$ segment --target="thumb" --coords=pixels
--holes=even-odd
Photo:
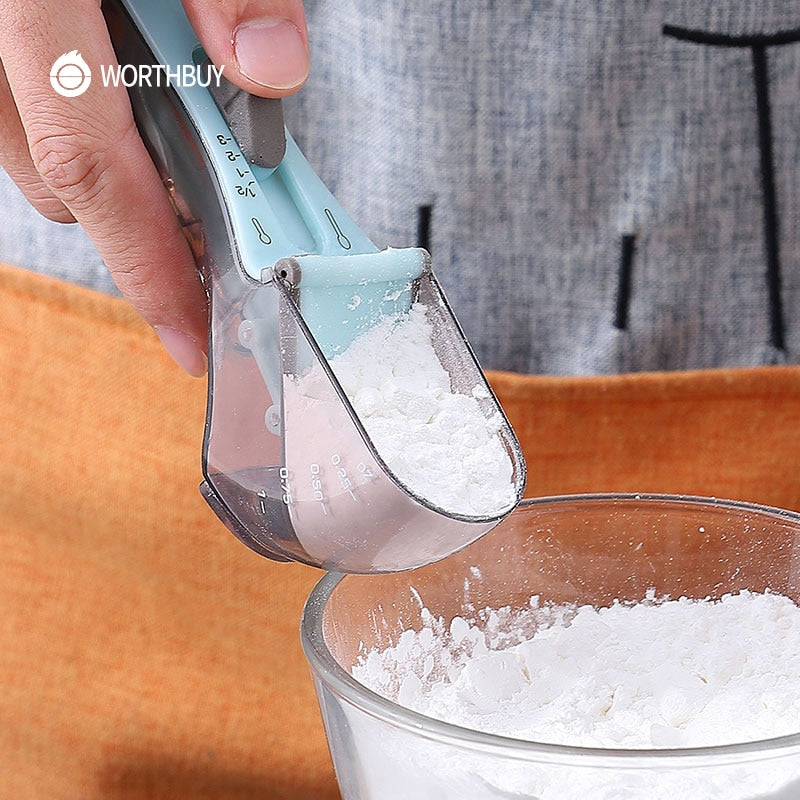
[[[217,66],[225,66],[224,77],[246,90],[259,96],[280,97],[290,94],[302,86],[309,73],[309,56],[306,21],[301,0],[183,0],[184,8],[207,54]]]

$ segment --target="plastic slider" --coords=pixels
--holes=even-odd
[[[286,140],[281,100],[277,98],[264,98],[248,93],[223,77],[219,78],[219,87],[209,74],[211,63],[207,58],[202,65],[209,80],[209,90],[225,119],[245,156],[251,163],[264,168],[275,168],[281,163],[286,150]]]

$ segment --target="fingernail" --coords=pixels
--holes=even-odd
[[[176,329],[166,326],[156,326],[155,330],[162,344],[179,367],[193,377],[202,377],[207,372],[208,362],[206,355],[194,339]]]
[[[277,18],[263,18],[242,23],[236,28],[233,38],[233,45],[239,68],[246,77],[262,86],[282,90],[291,89],[299,86],[306,80],[309,70],[309,55],[307,46],[297,27],[289,20]]]

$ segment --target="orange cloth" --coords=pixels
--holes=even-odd
[[[603,377],[538,377],[499,373],[488,375],[523,446],[528,468],[527,496],[588,492],[662,492],[706,495],[800,509],[800,367],[763,367],[748,369],[724,369],[669,373],[645,373]]]
[[[298,627],[303,601],[321,573],[305,566],[272,563],[243,548],[219,523],[198,494],[206,383],[185,377],[162,351],[154,335],[123,302],[13,268],[0,267],[0,536],[0,798],[92,800],[334,798],[338,795],[309,673],[299,643]],[[593,378],[547,378],[494,373],[490,377],[523,443],[529,465],[528,495],[604,490],[663,491],[712,494],[800,508],[800,369],[779,368]]]

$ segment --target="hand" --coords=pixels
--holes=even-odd
[[[125,298],[156,331],[175,361],[190,374],[200,376],[207,370],[207,300],[188,247],[177,224],[158,175],[136,130],[125,88],[105,87],[98,79],[79,97],[63,98],[50,87],[50,70],[57,56],[76,49],[90,62],[109,65],[117,63],[98,0],[0,0],[0,163],[38,211],[53,221],[80,223],[92,239]],[[276,98],[292,93],[304,83],[309,67],[306,25],[301,0],[184,0],[185,9],[207,53],[217,65],[225,64],[225,77],[252,93]]]

